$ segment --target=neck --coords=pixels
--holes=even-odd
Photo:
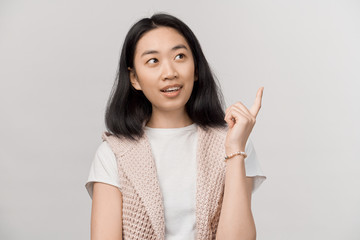
[[[156,111],[153,107],[153,111],[149,121],[147,122],[146,126],[153,128],[176,128],[185,127],[191,125],[193,122],[188,115],[184,109],[175,112],[171,111],[173,112]]]

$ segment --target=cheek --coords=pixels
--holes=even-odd
[[[141,87],[141,89],[144,94],[149,101],[154,97],[151,97],[155,94],[154,91],[157,91],[158,88],[156,78],[153,76],[151,76],[151,72],[143,72],[140,74],[138,74],[139,84]]]
[[[189,64],[184,65],[181,67],[181,71],[183,75],[184,76],[188,79],[189,78],[194,78],[195,72],[194,64],[193,63],[189,63]]]
[[[140,69],[137,71],[137,75],[138,77],[139,83],[142,87],[151,86],[155,84],[156,82],[157,76],[155,72],[148,69]]]

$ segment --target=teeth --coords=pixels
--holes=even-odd
[[[169,92],[176,91],[180,89],[180,87],[171,87],[162,91],[165,92]]]

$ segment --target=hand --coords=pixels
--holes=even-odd
[[[237,102],[226,109],[225,116],[224,120],[228,123],[229,129],[226,136],[225,145],[226,154],[230,154],[239,151],[245,151],[246,143],[251,132],[255,124],[257,115],[261,107],[261,103],[263,92],[264,86],[258,89],[256,97],[255,102],[249,111],[241,102]]]

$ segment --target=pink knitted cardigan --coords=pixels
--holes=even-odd
[[[149,142],[145,134],[136,141],[130,140],[123,137],[119,138],[105,131],[102,136],[103,140],[108,142],[117,159],[119,175],[121,185],[120,188],[123,198],[123,205],[122,209],[123,213],[123,240],[135,239],[164,240],[165,236],[164,206],[154,159],[153,159]],[[197,127],[198,138],[197,153],[196,157],[197,161],[196,206],[196,240],[215,239],[219,220],[224,191],[225,173],[226,165],[223,160],[225,153],[224,145],[227,128],[207,128]]]

